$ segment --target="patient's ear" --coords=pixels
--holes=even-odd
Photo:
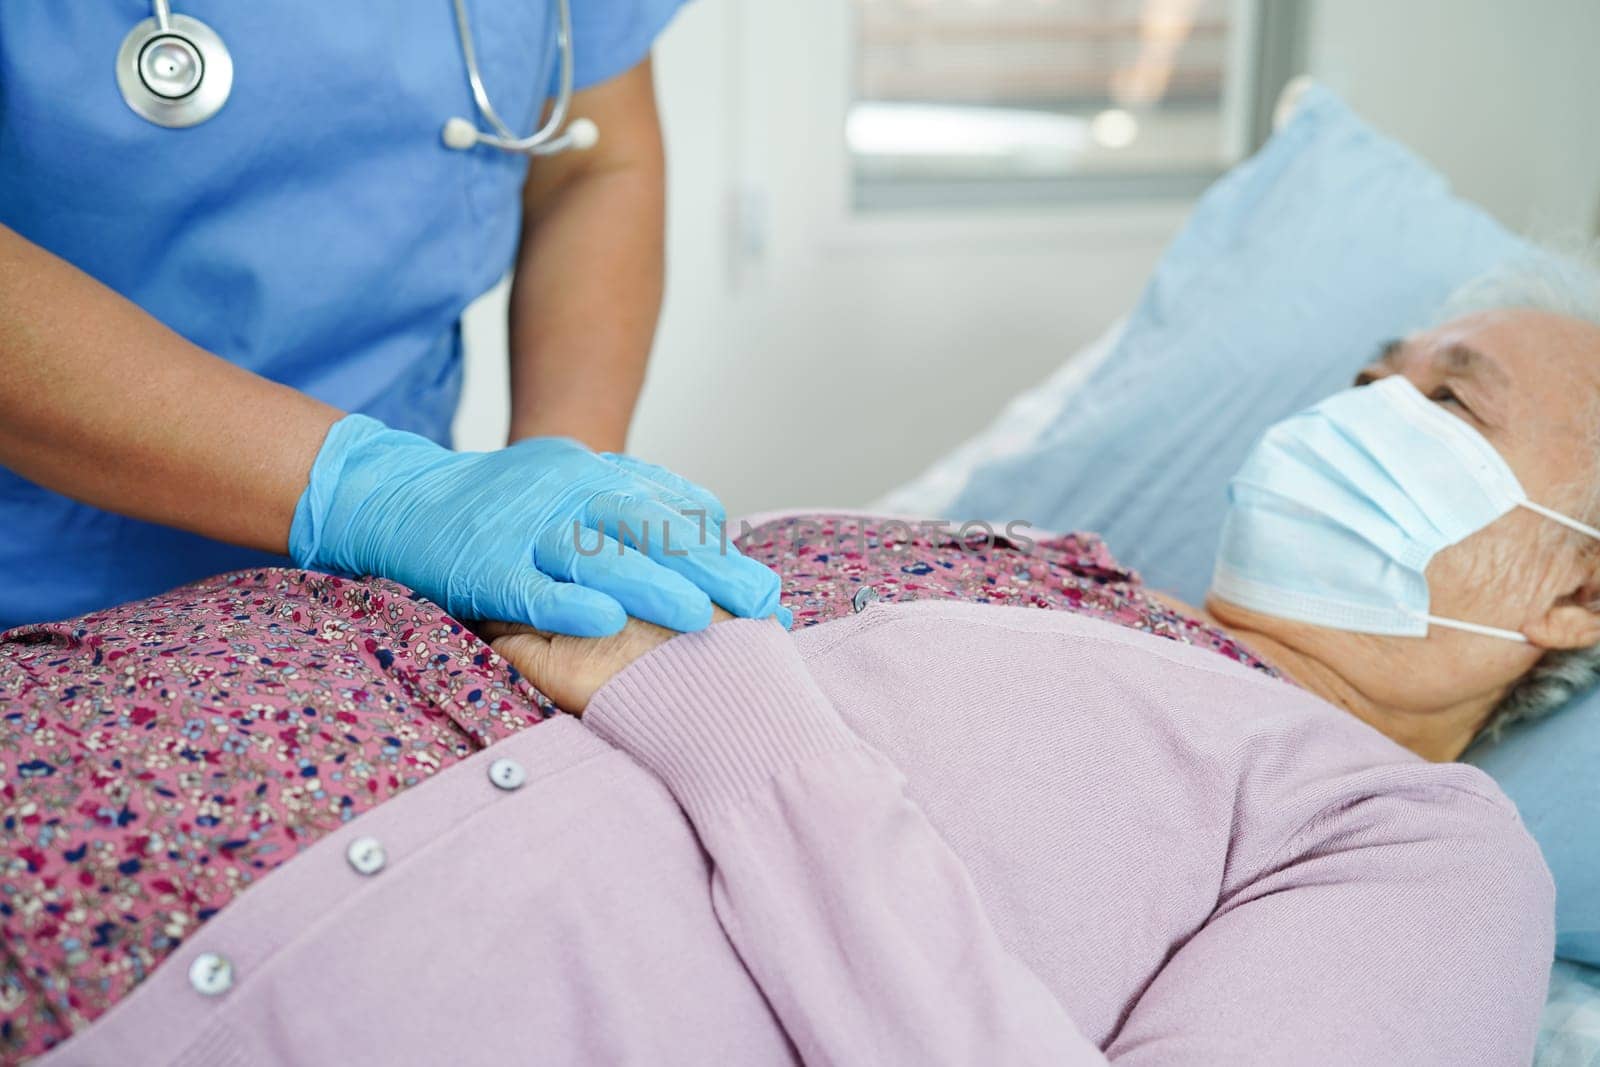
[[[1523,629],[1532,644],[1545,649],[1558,650],[1586,648],[1600,643],[1600,575],[1590,574],[1579,588],[1552,604],[1542,617]]]

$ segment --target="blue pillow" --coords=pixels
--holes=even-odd
[[[1430,324],[1453,289],[1498,264],[1537,253],[1474,206],[1453,196],[1440,175],[1406,149],[1368,127],[1328,90],[1315,86],[1303,97],[1293,119],[1261,151],[1213,185],[1165,254],[1112,354],[1063,407],[1057,420],[1027,452],[979,467],[949,510],[952,516],[1026,520],[1044,528],[1095,530],[1154,587],[1199,604],[1207,591],[1230,478],[1264,427],[1347,385],[1385,341]],[[1471,753],[1517,803],[1555,874],[1558,888],[1558,950],[1567,957],[1600,965],[1600,696],[1592,695],[1557,715]]]
[[[1545,719],[1508,728],[1497,741],[1480,741],[1465,758],[1493,776],[1514,802],[1540,845],[1557,884],[1557,956],[1600,967],[1600,694],[1591,693]]]

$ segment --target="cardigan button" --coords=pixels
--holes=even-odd
[[[218,996],[228,991],[233,984],[234,976],[232,964],[224,955],[208,952],[197,956],[191,964],[188,975],[191,986],[199,993],[206,996]]]
[[[386,863],[386,851],[378,839],[369,835],[353,840],[347,848],[347,859],[353,869],[363,875],[373,875],[382,870]]]
[[[855,614],[864,611],[869,605],[879,601],[879,594],[873,586],[865,585],[857,590],[852,598],[852,607]]]
[[[520,788],[526,781],[526,772],[523,766],[513,759],[503,758],[494,761],[487,770],[491,783],[502,790],[511,791]]]

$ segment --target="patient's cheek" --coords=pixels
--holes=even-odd
[[[1464,619],[1517,630],[1541,580],[1541,549],[1538,517],[1517,508],[1477,532],[1437,553],[1426,569],[1431,614]]]

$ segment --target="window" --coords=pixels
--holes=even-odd
[[[1260,10],[1262,0],[852,0],[856,27],[855,90],[846,120],[846,140],[854,171],[856,205],[862,209],[1092,197],[1192,195],[1253,145],[1260,77]]]

